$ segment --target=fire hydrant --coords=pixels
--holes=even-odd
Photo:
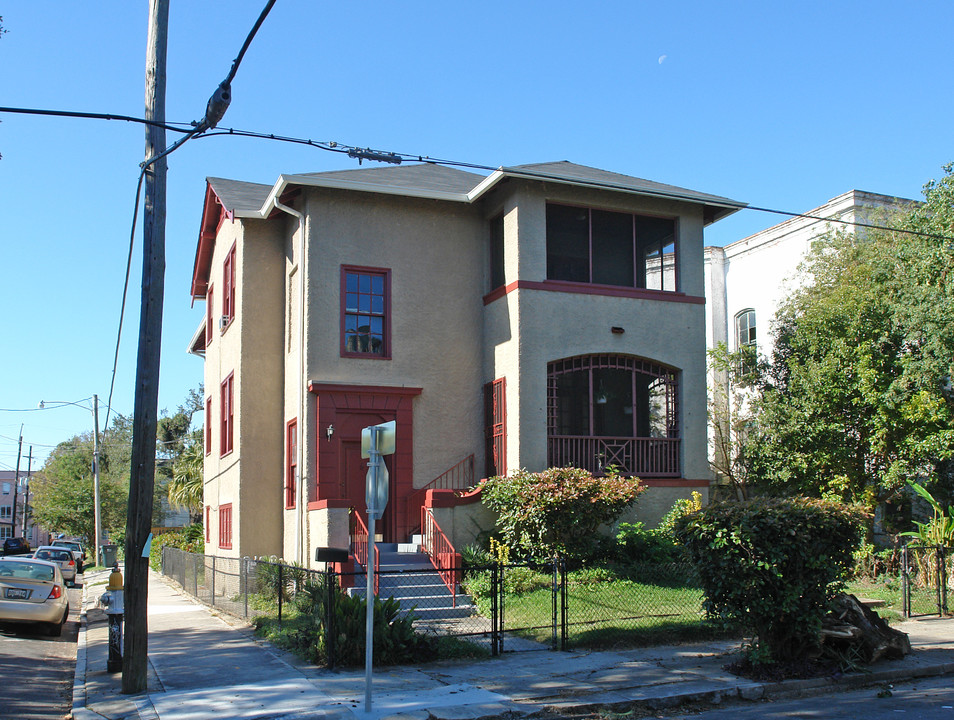
[[[116,563],[110,574],[106,590],[100,598],[100,604],[104,607],[108,620],[108,649],[107,672],[120,672],[122,668],[122,631],[124,608],[123,576]]]

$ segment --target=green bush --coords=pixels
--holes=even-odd
[[[642,491],[638,478],[627,478],[612,471],[604,477],[596,477],[581,468],[550,468],[538,474],[520,470],[509,476],[487,478],[480,483],[483,503],[498,513],[498,526],[506,544],[530,557],[547,557],[557,554],[573,558],[591,557],[598,543],[598,527],[614,521],[634,502]]]
[[[418,633],[413,627],[414,613],[401,613],[400,602],[392,598],[374,598],[373,661],[377,666],[430,661],[437,658],[438,642],[435,636]],[[293,648],[314,663],[328,662],[327,631],[327,590],[323,580],[306,580],[298,599],[299,611],[308,617],[308,621],[301,626],[292,640]],[[341,594],[336,592],[334,606],[335,664],[346,666],[361,666],[365,660],[366,613],[367,607],[364,597]]]
[[[822,500],[791,498],[713,504],[675,522],[675,535],[686,546],[701,578],[705,597],[704,606],[709,616],[728,626],[736,625],[754,634],[758,641],[749,655],[753,662],[790,662],[806,657],[819,648],[819,631],[830,600],[840,590],[853,565],[853,554],[860,542],[865,515],[860,509]]]
[[[158,535],[153,538],[150,553],[150,567],[157,571],[161,571],[162,553],[163,547],[171,547],[192,553],[204,553],[204,531],[201,523],[197,523],[179,530]]]
[[[296,562],[288,563],[276,556],[271,556],[258,559],[255,570],[258,593],[269,600],[277,600],[280,592],[282,602],[287,602],[302,589],[309,574],[307,570]]]

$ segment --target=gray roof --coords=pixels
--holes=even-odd
[[[391,167],[377,167],[296,175],[289,178],[313,178],[322,180],[359,183],[365,185],[376,185],[395,189],[427,191],[465,195],[484,179],[484,175],[464,171],[451,167],[427,163]]]
[[[710,222],[742,208],[745,204],[731,199],[563,161],[498,168],[486,175],[432,163],[424,163],[387,167],[374,167],[312,173],[282,175],[274,186],[217,178],[207,178],[211,186],[228,213],[243,217],[261,217],[270,210],[264,206],[271,195],[280,195],[290,186],[308,186],[421,197],[468,203],[472,203],[505,178],[513,177],[602,189],[633,194],[687,201],[707,206],[706,221]]]
[[[563,161],[529,164],[500,168],[507,175],[566,183],[587,185],[661,197],[684,199],[696,202],[740,208],[746,204],[725,197],[699,192],[684,188]]]
[[[243,216],[257,215],[272,188],[270,185],[212,177],[207,177],[208,182],[228,213]]]

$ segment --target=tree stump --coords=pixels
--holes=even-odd
[[[823,619],[822,638],[823,642],[841,650],[852,649],[854,655],[870,665],[880,659],[899,659],[911,652],[911,645],[907,634],[892,628],[875,612],[859,602],[855,596],[848,594],[840,594],[835,601],[836,608]]]

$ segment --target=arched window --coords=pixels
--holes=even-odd
[[[736,349],[741,356],[739,371],[744,374],[750,372],[756,368],[757,362],[756,319],[755,309],[747,309],[742,311],[735,316],[736,338]]]
[[[740,350],[746,347],[756,348],[756,314],[754,309],[746,309],[737,314],[735,319],[736,329],[736,349]]]
[[[652,476],[679,476],[679,450],[676,370],[633,355],[601,354],[567,358],[548,363],[548,461],[551,466],[573,465],[597,472],[610,465],[632,474]]]

